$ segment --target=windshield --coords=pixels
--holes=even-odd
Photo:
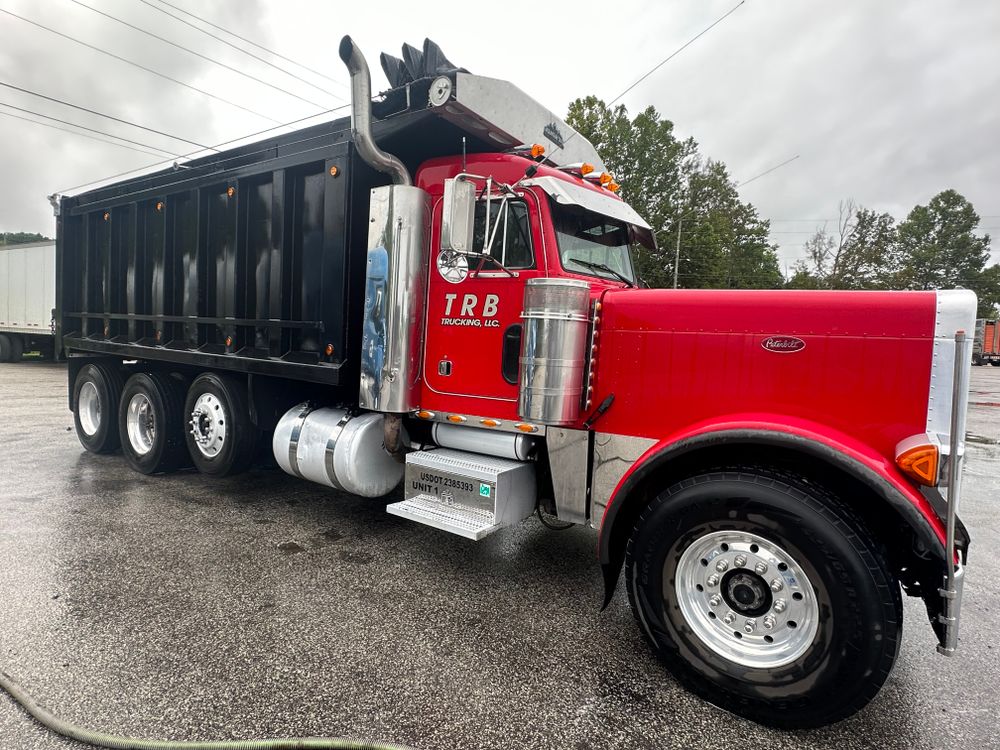
[[[632,284],[636,284],[629,246],[629,233],[627,225],[620,221],[573,206],[566,206],[550,201],[554,226],[558,243],[561,262],[565,270],[606,279],[618,280],[619,275]]]

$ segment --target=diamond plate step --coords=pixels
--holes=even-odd
[[[501,528],[502,524],[496,523],[494,513],[478,508],[447,504],[430,495],[420,494],[400,502],[388,505],[385,510],[389,513],[476,541]]]
[[[390,513],[471,539],[478,540],[502,527],[516,524],[533,513],[536,501],[535,468],[532,463],[443,448],[409,453],[406,458],[404,501],[386,506]]]

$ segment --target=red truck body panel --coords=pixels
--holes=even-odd
[[[936,304],[936,293],[706,290],[617,290],[604,294],[593,401],[598,404],[608,393],[615,393],[615,403],[599,424],[600,431],[654,438],[680,433],[696,424],[730,422],[734,416],[749,413],[780,415],[780,421],[801,420],[853,438],[889,458],[900,440],[925,430]],[[805,344],[797,351],[767,349],[765,343],[783,338]]]

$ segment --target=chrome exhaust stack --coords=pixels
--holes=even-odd
[[[383,412],[384,445],[385,451],[399,458],[408,449],[402,433],[402,416],[418,407],[420,371],[421,331],[417,322],[423,320],[430,219],[430,197],[427,192],[414,186],[411,175],[400,159],[380,149],[373,138],[370,72],[363,55],[350,37],[344,36],[338,51],[350,73],[352,102],[351,124],[354,144],[360,158],[376,170],[391,177],[393,184],[372,188],[370,198],[365,297],[361,349],[359,403],[362,409]]]
[[[396,185],[412,185],[412,179],[405,165],[396,157],[381,150],[375,142],[372,132],[371,121],[371,87],[370,72],[364,56],[348,34],[340,41],[339,54],[349,71],[351,90],[351,123],[353,139],[359,155],[368,164],[378,171],[389,174]]]

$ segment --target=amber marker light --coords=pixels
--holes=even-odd
[[[488,427],[497,427],[501,425],[501,421],[495,419],[491,419],[487,418],[488,419],[481,419],[480,423]]]
[[[227,336],[225,340],[225,344],[227,347],[231,347],[233,342],[233,340],[231,336]]]
[[[332,344],[327,344],[324,350],[326,356],[332,356],[334,352],[334,348]]]
[[[463,416],[455,414],[452,414],[447,417],[447,421],[454,423],[459,423],[466,422],[467,418]]]
[[[163,210],[164,204],[162,201],[158,201],[155,205],[155,208],[158,212]]]
[[[927,486],[934,486],[938,484],[940,458],[940,452],[938,446],[928,442],[926,435],[918,435],[903,441],[896,446],[896,464],[903,473],[920,484]]]
[[[104,212],[103,216],[103,220],[107,222],[110,218],[110,212]]]
[[[416,416],[421,419],[427,420],[431,419],[435,416],[434,412],[426,410],[421,410],[416,413]]]
[[[620,189],[620,185],[613,181],[607,185],[607,189],[616,194]]]
[[[600,175],[599,181],[601,185],[607,185],[613,181],[612,175],[606,172],[605,172]]]
[[[226,192],[228,197],[233,197],[235,194],[236,190],[234,187],[230,186],[231,187],[228,187]]]
[[[525,433],[533,433],[538,431],[537,427],[533,425],[525,423],[519,423],[514,426],[518,430]]]
[[[532,144],[530,151],[532,158],[537,158],[545,154],[545,147],[540,144]]]
[[[331,177],[337,177],[339,173],[339,168],[336,166],[331,166],[329,170],[329,173]]]
[[[582,163],[580,168],[580,172],[582,176],[586,176],[594,171],[594,166],[588,163]]]

